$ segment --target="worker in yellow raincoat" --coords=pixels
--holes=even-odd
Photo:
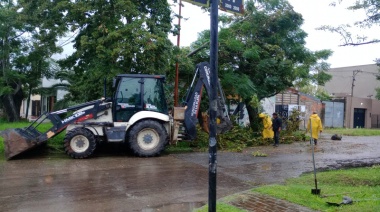
[[[314,140],[314,144],[317,145],[317,141],[319,137],[319,133],[321,133],[323,128],[321,121],[321,120],[317,114],[318,113],[314,112],[313,113],[310,117],[308,121],[306,133],[309,131],[310,131],[310,123],[311,125],[311,131],[312,137]]]
[[[263,113],[261,113],[260,112],[259,117],[262,119],[264,128],[262,132],[262,135],[264,139],[268,138],[273,139],[274,135],[274,133],[272,129],[272,121],[270,116]]]

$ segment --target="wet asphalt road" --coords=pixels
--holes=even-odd
[[[70,159],[65,155],[46,155],[25,157],[21,159],[8,161],[0,161],[0,211],[142,211],[146,212],[155,211],[188,211],[207,203],[208,195],[208,153],[185,153],[165,155],[153,158],[139,158],[128,155],[111,154],[99,155],[91,159],[79,160]],[[249,148],[240,153],[218,152],[218,173],[217,194],[219,198],[260,185],[274,183],[282,183],[287,178],[296,177],[303,173],[312,171],[311,150],[307,142],[288,145],[281,145],[277,149],[270,146]],[[342,141],[334,141],[321,139],[315,153],[317,169],[327,169],[374,164],[380,164],[380,136],[374,137],[344,137]],[[264,153],[269,157],[253,157],[251,153],[258,151]]]

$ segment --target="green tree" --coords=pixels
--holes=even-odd
[[[313,84],[309,84],[309,85],[304,86],[300,88],[297,89],[302,92],[318,98],[323,101],[327,101],[332,99],[331,98],[329,94],[327,92],[323,87]]]
[[[54,53],[59,52],[61,49],[55,45],[58,37],[66,30],[60,26],[57,21],[61,20],[58,15],[64,13],[60,11],[56,10],[61,1],[27,1],[21,0],[19,1],[0,1],[0,95],[0,99],[3,104],[2,106],[7,117],[8,121],[17,121],[20,117],[20,107],[24,94],[23,89],[27,89],[30,92],[33,88],[37,87],[42,76],[49,74],[49,66],[46,60]]]
[[[100,1],[80,1],[70,1],[67,6],[67,13],[65,21],[74,37],[74,46],[75,52],[67,58],[59,62],[63,69],[69,70],[73,73],[75,81],[73,81],[69,89],[72,97],[77,101],[87,101],[99,98],[102,94],[101,80],[104,78],[110,79],[118,74],[123,73],[165,74],[170,71],[170,61],[172,50],[172,46],[167,34],[171,32],[171,12],[167,0],[159,0],[155,1],[143,0],[122,0]]]
[[[322,84],[329,78],[325,71],[328,66],[328,64],[322,62],[331,55],[331,51],[327,50],[312,52],[305,47],[305,39],[308,34],[300,28],[303,22],[302,15],[294,11],[292,7],[286,0],[270,1],[251,1],[246,3],[244,16],[234,17],[221,17],[222,26],[219,33],[219,76],[221,79],[223,88],[226,89],[226,94],[239,95],[247,105],[251,123],[257,118],[258,109],[249,105],[254,95],[260,100],[266,97],[272,96],[284,90],[297,84],[303,84],[314,82],[318,84]],[[209,36],[209,31],[206,31],[201,34],[199,39],[194,43],[194,47],[199,46],[206,41]],[[196,61],[204,61],[209,57],[207,49],[197,55]]]
[[[376,99],[380,100],[380,88],[376,88]]]

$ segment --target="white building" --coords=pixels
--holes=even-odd
[[[50,96],[32,95],[30,100],[29,105],[28,117],[26,117],[27,103],[28,99],[27,98],[22,101],[22,104],[20,110],[20,115],[22,118],[26,118],[29,120],[33,120],[37,118],[42,114],[46,112],[54,111],[54,106],[55,102],[56,102],[63,99],[64,97],[68,92],[64,90],[60,89],[58,89]],[[42,87],[44,88],[48,88],[52,87],[52,85],[60,83],[63,83],[60,80],[48,79],[44,77],[42,80]]]

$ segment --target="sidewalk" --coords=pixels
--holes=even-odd
[[[258,193],[248,191],[244,191],[244,192],[234,195],[233,200],[226,201],[226,203],[247,211],[262,212],[311,212],[314,210],[283,200],[279,199],[269,196]]]

